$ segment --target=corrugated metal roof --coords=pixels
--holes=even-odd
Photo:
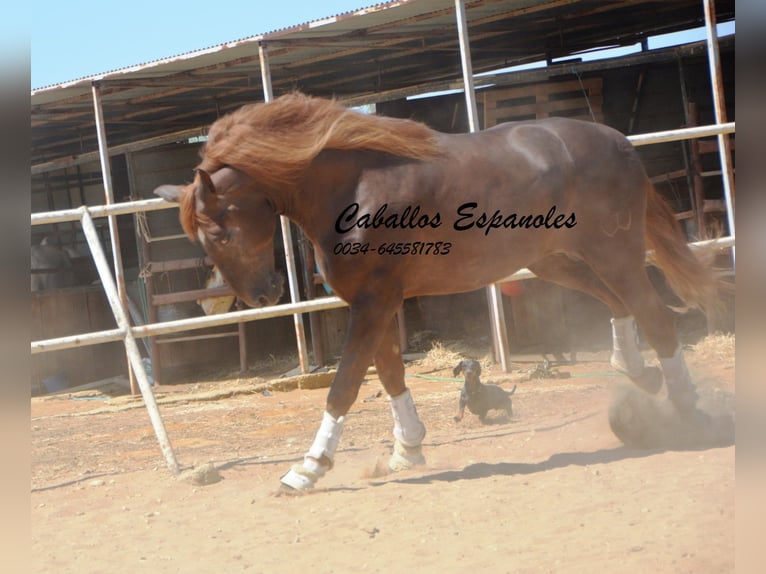
[[[379,3],[286,27],[278,28],[274,30],[245,37],[206,47],[132,65],[115,68],[99,73],[80,77],[57,83],[33,88],[30,93],[34,96],[50,90],[69,87],[84,82],[90,83],[106,79],[116,75],[135,72],[146,71],[152,68],[169,64],[178,61],[183,61],[215,53],[244,44],[259,42],[266,38],[272,37],[276,38],[285,33],[304,31],[339,23],[345,23],[348,18],[355,16],[366,16],[371,23],[371,16],[378,12],[410,2],[415,0],[397,0],[391,2]],[[352,30],[354,26],[338,26],[338,32]]]
[[[95,80],[100,83],[109,144],[115,146],[178,131],[207,126],[219,116],[248,102],[263,100],[258,49],[260,42],[267,46],[275,95],[297,89],[316,95],[374,101],[419,84],[460,81],[461,71],[453,0],[399,0],[374,5],[231,42],[31,91],[32,165],[97,151],[91,87]],[[474,73],[542,59],[565,56],[607,44],[632,44],[650,35],[702,25],[704,17],[700,0],[621,0],[465,0]],[[715,3],[719,21],[734,19],[734,0],[719,0]]]

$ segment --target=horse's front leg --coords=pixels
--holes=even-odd
[[[313,488],[316,482],[333,466],[335,454],[342,434],[345,416],[357,398],[363,378],[383,338],[387,327],[401,302],[385,302],[373,297],[362,303],[352,305],[349,325],[338,370],[328,393],[326,407],[320,427],[311,446],[305,455],[302,463],[294,465],[281,479],[281,485],[299,492]]]
[[[374,357],[374,361],[378,376],[389,396],[394,422],[394,449],[388,465],[390,470],[395,471],[407,469],[425,462],[422,452],[422,441],[426,433],[425,427],[418,415],[410,391],[405,384],[404,376],[405,372],[400,346],[397,319],[395,315],[385,330],[382,340]]]

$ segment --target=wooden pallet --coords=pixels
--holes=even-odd
[[[582,85],[578,79],[568,81],[533,84],[484,91],[484,127],[487,128],[503,122],[560,116],[592,121],[603,122],[602,103],[602,80],[598,78],[582,79]]]

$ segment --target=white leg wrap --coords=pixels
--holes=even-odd
[[[690,376],[683,355],[682,347],[679,345],[672,357],[666,358],[658,357],[664,375],[666,380],[686,380],[690,381]]]
[[[337,419],[325,411],[323,415],[323,419],[314,441],[306,455],[307,456],[317,460],[321,459],[323,456],[330,460],[331,468],[339,441],[342,435],[345,417],[342,416]]]
[[[416,447],[420,445],[426,433],[425,427],[419,417],[413,400],[408,389],[396,397],[390,397],[392,412],[394,420],[394,426],[393,433],[396,440],[406,447]]]
[[[281,479],[281,483],[295,490],[305,490],[313,488],[316,482],[333,466],[335,453],[342,434],[345,417],[334,418],[328,412],[324,412],[322,422],[313,443],[304,458],[303,463],[294,465]],[[319,462],[324,456],[331,462],[328,468]]]
[[[644,360],[639,348],[637,328],[633,315],[621,318],[611,318],[613,341],[613,352],[611,358],[611,364],[617,370],[624,373],[630,377],[639,377],[644,369]]]
[[[663,373],[669,397],[676,405],[682,408],[694,408],[698,397],[695,385],[692,380],[683,356],[683,352],[680,344],[672,357],[666,358],[658,357]]]

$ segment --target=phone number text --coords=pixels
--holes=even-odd
[[[453,245],[449,242],[417,242],[382,243],[376,247],[372,246],[368,243],[348,242],[340,242],[335,244],[333,251],[334,255],[399,255],[403,256],[434,255],[447,255]]]

